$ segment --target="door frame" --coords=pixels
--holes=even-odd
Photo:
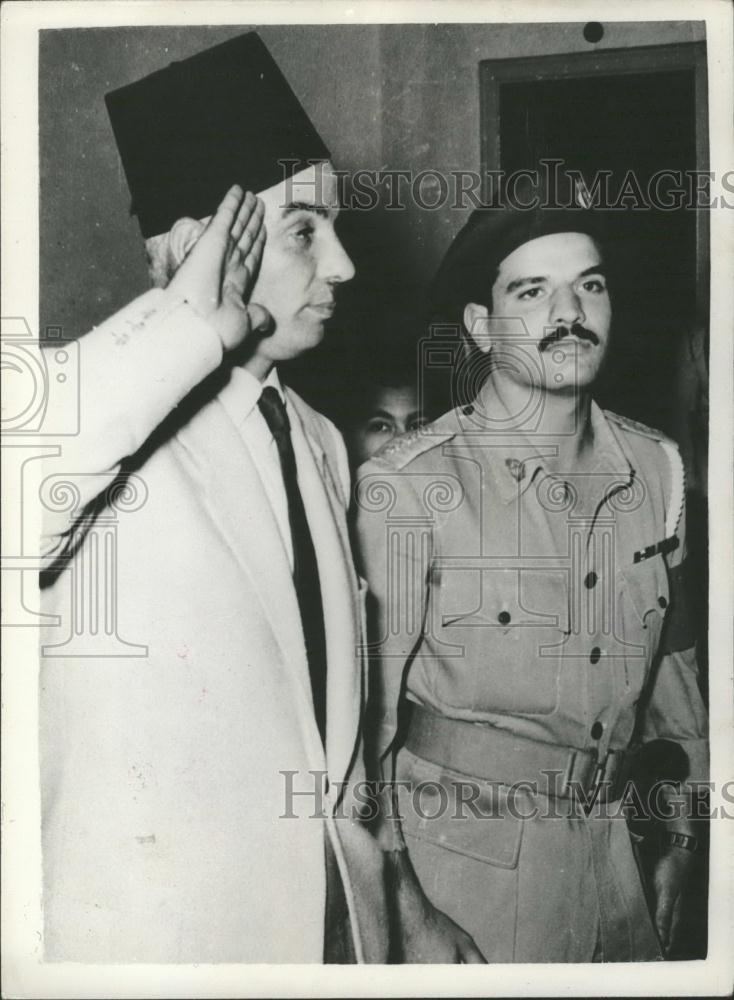
[[[507,83],[535,82],[588,77],[598,74],[608,76],[656,73],[682,69],[692,70],[694,77],[695,139],[696,170],[706,173],[709,168],[708,92],[706,41],[696,41],[657,46],[602,50],[544,56],[483,60],[479,63],[480,83],[480,147],[482,176],[486,185],[491,173],[499,171],[501,162],[500,106],[500,88]],[[704,307],[702,315],[708,317],[709,274],[709,208],[697,208],[695,232],[696,276],[696,300],[699,308]],[[710,187],[707,183],[706,188],[708,202]],[[489,194],[486,189],[484,195],[485,202]]]

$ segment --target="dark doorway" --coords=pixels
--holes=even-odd
[[[496,61],[482,64],[484,168],[506,171],[537,169],[542,160],[556,160],[582,173],[588,184],[607,171],[606,189],[612,204],[626,191],[620,210],[604,212],[611,247],[620,266],[616,270],[614,343],[607,372],[596,394],[602,405],[657,427],[676,437],[675,386],[678,362],[685,339],[696,324],[705,324],[708,256],[702,214],[685,205],[671,210],[655,207],[651,181],[662,169],[674,173],[659,182],[657,194],[671,201],[677,175],[689,189],[696,171],[706,170],[705,103],[699,60],[705,65],[705,48],[696,44],[655,49],[599,52],[587,58],[578,56]],[[649,207],[629,208],[639,201],[638,190]]]

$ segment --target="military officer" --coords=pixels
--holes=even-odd
[[[694,642],[683,593],[685,546],[683,473],[678,450],[662,433],[599,408],[592,390],[609,348],[612,313],[607,266],[596,212],[582,207],[548,208],[540,200],[531,212],[509,205],[475,212],[452,245],[435,279],[434,302],[444,319],[459,318],[471,349],[456,382],[467,384],[485,375],[478,392],[435,422],[389,443],[360,470],[357,497],[360,550],[376,610],[372,634],[373,757],[382,777],[397,782],[382,798],[381,836],[397,872],[395,904],[407,961],[448,961],[473,953],[463,928],[489,962],[649,960],[666,956],[699,840],[690,807],[690,782],[707,777],[707,721],[697,682]],[[672,741],[684,755],[683,784],[661,788],[660,851],[646,887],[624,816],[638,746],[658,740]]]

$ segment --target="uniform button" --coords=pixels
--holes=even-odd
[[[599,662],[601,656],[601,652],[600,647],[596,646],[592,648],[590,655],[590,663],[595,664]]]
[[[658,599],[658,603],[661,609],[665,609],[666,608],[668,603],[665,597],[661,595]]]
[[[599,740],[603,733],[603,726],[601,722],[597,721],[592,725],[591,730],[591,737],[595,740]]]
[[[511,617],[510,613],[506,611],[501,611],[498,616],[498,622],[502,625],[508,625],[511,621]]]
[[[595,587],[598,580],[597,574],[593,571],[590,571],[586,576],[584,580],[584,584],[587,589],[591,589]]]
[[[474,414],[474,405],[469,404],[464,406],[462,410],[463,414],[468,416]]]

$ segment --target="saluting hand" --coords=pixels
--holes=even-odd
[[[193,248],[176,272],[168,287],[187,301],[196,312],[209,322],[220,338],[225,351],[240,345],[251,332],[265,330],[272,321],[269,313],[262,306],[245,301],[261,259],[266,235],[263,224],[264,204],[250,192],[245,195],[241,187],[235,184],[227,193]]]

